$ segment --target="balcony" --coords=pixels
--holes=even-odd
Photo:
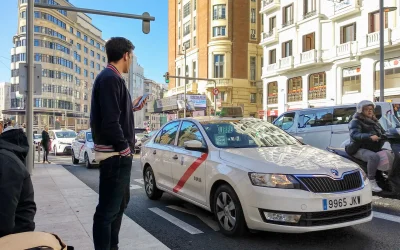
[[[225,87],[232,87],[233,85],[233,83],[231,79],[215,79],[216,83],[216,87],[218,88]],[[215,87],[215,83],[213,81],[209,81],[206,85],[206,88],[213,88]]]
[[[288,70],[288,69],[292,69],[294,65],[294,58],[293,56],[290,56],[283,58],[279,60],[279,71]]]
[[[280,7],[280,1],[278,0],[261,0],[261,8],[260,13],[262,14],[267,13]]]
[[[360,12],[360,6],[361,8],[360,1],[361,0],[347,0],[339,3],[337,2],[334,3],[333,14],[329,18],[334,21],[335,21]]]
[[[304,20],[316,15],[317,14],[316,10],[312,10],[314,11],[310,11],[304,14],[303,16],[303,20]]]
[[[297,67],[309,65],[309,64],[313,64],[317,62],[317,50],[313,49],[308,51],[300,53],[299,57],[296,58],[295,65]]]
[[[169,90],[168,89],[167,96],[171,96],[184,93],[185,86],[183,84],[182,86],[176,87]],[[197,92],[197,83],[188,83],[186,86],[186,93],[191,94],[196,94]]]
[[[276,72],[279,68],[279,64],[277,63],[272,63],[274,64],[270,64],[265,67],[263,67],[262,77],[263,76],[268,76],[276,73]]]
[[[274,42],[278,42],[278,36],[276,28],[273,29],[268,32],[263,32],[261,35],[261,40],[260,44],[261,46],[265,46],[266,45]]]
[[[338,58],[345,57],[349,57],[356,56],[358,52],[358,42],[356,41],[353,41],[345,43],[338,45],[337,44],[334,48],[334,52],[333,57]]]
[[[366,35],[365,40],[365,46],[362,47],[361,50],[364,51],[372,50],[377,49],[379,48],[380,40],[380,36],[379,31],[378,31]],[[384,32],[384,45],[391,45],[391,29],[385,29]]]

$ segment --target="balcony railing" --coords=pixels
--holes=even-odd
[[[261,4],[262,3],[260,12],[263,13],[267,12],[279,7],[280,5],[280,1],[278,0],[261,0]]]
[[[360,0],[345,0],[347,1],[335,2],[334,5],[334,9],[333,14],[330,18],[333,20],[334,20],[348,16],[353,15],[351,14],[359,13],[361,5],[360,2]]]
[[[216,87],[231,87],[233,84],[231,79],[215,79],[216,83]],[[206,87],[209,88],[213,88],[215,87],[215,83],[213,81],[209,81],[208,83],[207,81]]]
[[[287,20],[282,23],[282,28],[284,28],[293,24],[294,22],[293,18],[292,20]]]
[[[310,11],[306,13],[303,15],[303,19],[307,19],[308,18],[316,15],[316,10],[311,10],[313,11]]]
[[[182,86],[180,86],[173,88],[169,90],[168,89],[167,95],[170,96],[178,94],[184,93],[185,87],[183,84]],[[197,83],[188,83],[186,86],[186,92],[189,93],[197,93]]]
[[[268,98],[267,99],[267,104],[277,104],[278,102],[278,98],[277,93],[272,93],[274,94],[269,94]]]
[[[290,56],[280,59],[280,65],[279,69],[288,69],[293,67],[293,56]]]
[[[300,64],[309,63],[311,63],[316,62],[317,56],[317,51],[314,49],[308,51],[300,53]]]
[[[276,28],[273,29],[267,32],[263,32],[262,34],[261,41],[260,45],[265,45],[269,43],[277,41],[278,39]]]
[[[293,102],[302,101],[302,89],[298,89],[300,90],[294,90],[288,93],[288,102]]]
[[[345,56],[349,56],[356,55],[358,51],[358,45],[357,41],[352,41],[338,45],[336,45],[335,50],[335,57]]]
[[[309,100],[324,99],[326,98],[326,85],[321,85],[323,86],[316,86],[312,88],[309,89],[308,94],[308,98]]]

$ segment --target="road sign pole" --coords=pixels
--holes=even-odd
[[[34,165],[34,154],[33,131],[33,113],[34,77],[34,55],[33,51],[34,33],[34,0],[28,0],[27,5],[27,67],[27,79],[26,100],[25,104],[26,112],[26,132],[29,148],[27,159],[27,168],[29,173],[32,174]]]

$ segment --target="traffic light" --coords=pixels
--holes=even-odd
[[[166,72],[165,77],[165,83],[169,83],[169,72]]]

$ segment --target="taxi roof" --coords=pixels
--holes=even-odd
[[[190,117],[185,119],[191,119],[196,120],[200,122],[211,121],[226,121],[237,120],[241,120],[245,118],[241,117],[228,117],[210,116],[200,116],[196,117]]]

